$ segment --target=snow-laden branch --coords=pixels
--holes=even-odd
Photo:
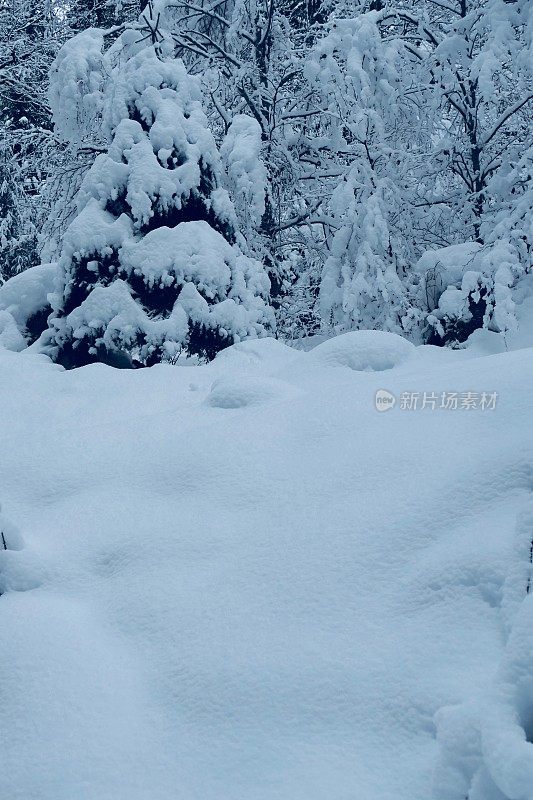
[[[435,32],[424,22],[415,15],[407,12],[403,9],[396,9],[384,10],[375,17],[377,22],[384,25],[399,21],[407,22],[416,27],[417,31],[423,34],[426,40],[436,47],[440,44],[442,38]]]
[[[517,102],[503,113],[491,129],[482,140],[480,147],[485,147],[494,137],[505,123],[516,113],[530,101],[533,99],[533,91],[529,95]]]

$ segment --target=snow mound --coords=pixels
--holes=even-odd
[[[222,363],[233,366],[246,365],[258,365],[265,362],[277,361],[284,362],[293,360],[297,355],[294,349],[271,337],[267,337],[256,339],[249,339],[245,341],[237,343],[221,351],[216,358],[216,363]]]
[[[412,356],[415,351],[415,346],[397,334],[374,330],[364,330],[346,333],[320,344],[311,351],[312,356],[317,359],[325,365],[345,366],[356,371],[382,371],[391,369],[403,363]]]
[[[207,400],[209,406],[227,409],[258,405],[264,402],[286,396],[289,387],[281,381],[269,379],[250,377],[234,377],[228,378],[221,378],[214,382]]]
[[[48,305],[48,294],[54,291],[54,285],[58,266],[54,263],[35,266],[11,278],[0,287],[0,311],[8,311],[12,316],[19,329],[26,328],[27,320]]]
[[[506,348],[506,340],[497,332],[479,328],[472,333],[467,340],[467,348],[471,354],[479,356],[496,354],[505,352]]]

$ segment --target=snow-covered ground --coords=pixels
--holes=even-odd
[[[0,497],[7,550],[0,553],[0,797],[4,800],[430,800],[527,800],[533,793],[533,687],[533,593],[528,594],[533,514],[533,348],[489,354],[492,333],[481,334],[470,349],[456,352],[410,345],[389,335],[361,333],[326,341],[311,350],[294,350],[270,339],[233,346],[209,365],[122,372],[99,364],[67,373],[38,354],[0,351]],[[476,408],[440,409],[441,392],[475,392]],[[402,409],[401,393],[428,392],[425,409]],[[396,395],[395,407],[378,413],[374,398],[380,388]]]

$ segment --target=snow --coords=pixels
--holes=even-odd
[[[109,255],[113,249],[118,249],[131,234],[132,230],[132,223],[125,213],[116,218],[104,210],[96,200],[91,198],[71,223],[64,236],[62,258],[59,264],[61,268],[74,257],[78,259],[83,256],[100,254]]]
[[[402,363],[408,359],[416,352],[416,348],[407,340],[396,334],[381,331],[364,330],[350,332],[330,339],[316,346],[311,352],[322,364],[346,366],[353,370],[381,371],[390,369]]]
[[[97,344],[103,344],[110,350],[119,349],[123,346],[134,346],[143,334],[143,346],[148,349],[162,343],[170,345],[186,335],[187,327],[187,319],[182,308],[177,303],[167,319],[151,319],[142,308],[132,297],[129,287],[124,281],[117,279],[108,287],[96,286],[86,299],[65,318],[65,329],[71,329],[74,340],[81,340],[88,334],[97,332]]]
[[[460,284],[464,273],[470,268],[481,248],[480,244],[473,242],[469,242],[462,244],[454,245],[434,250],[427,250],[414,266],[414,272],[427,277],[429,273],[433,273],[433,280],[439,280],[440,284],[445,287],[452,284]]]
[[[226,368],[226,364],[234,368],[253,366],[261,367],[264,363],[272,365],[288,364],[298,358],[298,353],[291,347],[271,337],[266,337],[260,340],[250,339],[238,343],[219,352],[216,359],[216,364]]]
[[[214,382],[207,399],[208,406],[222,408],[239,408],[252,405],[256,405],[292,394],[290,384],[272,379],[268,379],[246,376],[247,377],[220,378]]]
[[[126,270],[143,276],[145,283],[151,286],[161,284],[182,284],[195,278],[197,286],[209,299],[214,299],[217,292],[224,296],[229,287],[231,279],[231,266],[235,265],[236,253],[233,247],[205,221],[182,222],[174,228],[162,227],[150,232],[142,240],[125,242],[122,252],[122,262]]]
[[[233,119],[221,146],[220,153],[223,160],[227,167],[229,182],[233,192],[236,209],[242,218],[250,225],[259,225],[265,210],[265,199],[267,179],[266,169],[261,160],[261,129],[259,124],[255,119],[243,114],[237,114]]]
[[[324,342],[311,350],[294,350],[269,338],[236,344],[207,365],[117,371],[100,363],[66,372],[42,355],[0,349],[0,479],[1,521],[9,550],[0,550],[0,797],[12,800],[251,800],[465,800],[529,800],[533,796],[531,726],[532,595],[527,593],[531,533],[533,348],[485,355],[479,346],[456,351],[402,344],[392,335],[360,332]],[[373,399],[380,388],[391,392],[498,391],[495,410],[404,410],[399,403],[384,415],[376,412]]]
[[[66,42],[60,50],[51,67],[50,74],[49,100],[53,115],[55,131],[61,140],[78,145],[98,127],[98,121],[104,105],[104,88],[106,72],[106,65],[103,53],[104,43],[103,31],[92,28],[80,33]]]
[[[0,311],[9,311],[20,331],[24,329],[29,318],[46,307],[49,303],[48,295],[54,291],[57,274],[57,266],[54,262],[50,264],[43,264],[30,268],[6,281],[0,288]]]
[[[26,346],[27,343],[16,324],[14,317],[7,311],[0,311],[0,345],[8,350],[19,351],[23,350]]]

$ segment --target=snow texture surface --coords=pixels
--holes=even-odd
[[[461,351],[409,346],[392,335],[369,333],[334,338],[305,353],[269,339],[236,344],[206,366],[157,366],[144,371],[116,370],[100,364],[66,372],[41,355],[0,350],[1,523],[7,549],[0,549],[0,797],[6,800],[454,800],[528,800],[533,799],[533,618],[530,547],[533,530],[533,430],[530,419],[533,384],[533,348],[493,354],[485,341]],[[378,414],[373,401],[379,388],[393,392],[499,392],[495,410],[394,409]]]

